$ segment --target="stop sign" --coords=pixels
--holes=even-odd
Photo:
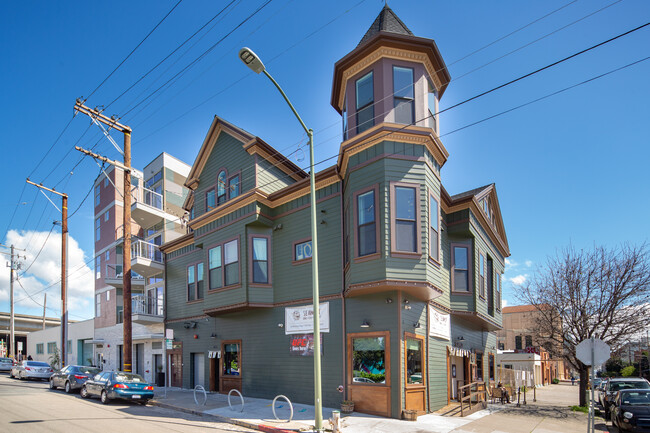
[[[593,339],[584,340],[576,346],[576,356],[584,365],[591,365],[592,361],[592,350],[593,348],[594,364],[599,365],[610,359],[610,346],[600,339],[592,338]]]

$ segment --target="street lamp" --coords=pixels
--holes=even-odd
[[[317,231],[314,160],[313,141],[313,130],[307,127],[282,89],[272,76],[267,72],[261,60],[253,51],[244,46],[239,52],[240,59],[252,70],[256,73],[262,72],[267,76],[280,92],[307,134],[309,138],[310,164],[310,192],[312,251],[312,272],[313,294],[314,367],[314,391],[315,413],[315,429],[319,431],[323,430],[322,423],[321,361],[320,332],[318,264]]]

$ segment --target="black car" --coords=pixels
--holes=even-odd
[[[603,396],[602,403],[605,413],[605,419],[610,418],[610,407],[617,392],[627,389],[650,389],[650,383],[646,380],[642,378],[626,377],[628,378],[611,378],[608,382],[605,388],[605,392]]]
[[[148,400],[154,397],[154,390],[152,385],[148,383],[142,376],[131,373],[118,371],[112,372],[103,372],[86,381],[81,390],[80,395],[83,398],[88,398],[93,396],[100,397],[102,403],[107,404],[113,399],[118,399],[133,400],[145,405]]]
[[[80,390],[86,381],[100,372],[98,368],[86,366],[74,365],[68,365],[62,369],[55,371],[49,379],[50,389],[55,389],[59,387],[64,388],[65,392],[70,393],[74,390]]]
[[[650,432],[650,389],[626,389],[618,392],[610,407],[612,425],[620,431],[641,432]]]

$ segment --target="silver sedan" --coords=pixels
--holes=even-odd
[[[8,357],[0,357],[0,371],[2,371],[9,372],[13,366],[13,359]]]
[[[48,380],[54,371],[48,363],[37,361],[24,361],[14,366],[10,372],[10,377],[14,378],[25,379],[33,378],[36,379]]]

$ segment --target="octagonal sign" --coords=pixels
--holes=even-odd
[[[593,347],[594,361],[595,365],[600,365],[610,358],[610,346],[600,339],[595,338],[582,341],[576,347],[576,356],[584,365],[591,365],[592,359],[592,349]]]

